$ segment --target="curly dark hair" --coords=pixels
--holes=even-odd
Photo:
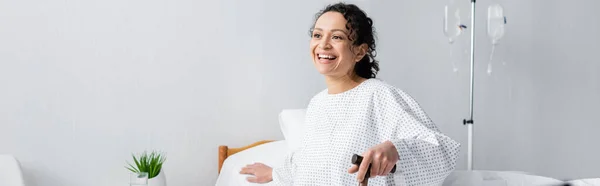
[[[326,7],[315,15],[315,22],[322,14],[332,11],[341,13],[347,21],[346,28],[350,31],[349,36],[350,40],[353,41],[353,46],[358,46],[362,44],[367,44],[368,46],[367,54],[354,66],[354,71],[358,76],[369,79],[370,78],[375,78],[379,70],[378,62],[375,58],[376,54],[375,31],[372,19],[367,16],[366,13],[354,4],[339,3],[326,6]],[[312,27],[310,31],[312,33]]]

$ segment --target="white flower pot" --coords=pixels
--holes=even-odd
[[[161,170],[159,174],[155,177],[150,179],[148,179],[148,186],[167,186],[166,182],[166,178],[163,170]]]

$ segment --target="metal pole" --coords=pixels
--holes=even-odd
[[[474,45],[475,41],[475,6],[476,0],[471,0],[471,39],[470,48],[471,52],[470,67],[470,73],[471,71],[470,80],[470,119],[467,121],[462,122],[467,125],[468,131],[468,169],[469,171],[473,170],[473,103],[474,81],[474,69],[475,49]]]

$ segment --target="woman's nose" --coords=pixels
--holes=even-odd
[[[319,48],[322,49],[327,49],[331,48],[331,46],[328,40],[324,39],[325,40],[321,40],[321,42],[319,44]]]

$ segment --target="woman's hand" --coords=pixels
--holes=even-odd
[[[353,173],[358,172],[357,177],[358,182],[362,182],[370,164],[372,164],[369,177],[380,176],[384,176],[391,172],[392,169],[399,159],[399,155],[396,148],[390,141],[386,141],[371,148],[362,154],[363,158],[362,162],[360,166],[354,165],[348,170],[349,173]]]
[[[242,168],[242,169],[239,174],[247,174],[254,175],[254,177],[247,177],[247,181],[254,183],[267,183],[271,181],[272,181],[272,168],[264,164],[260,163],[254,163]]]

